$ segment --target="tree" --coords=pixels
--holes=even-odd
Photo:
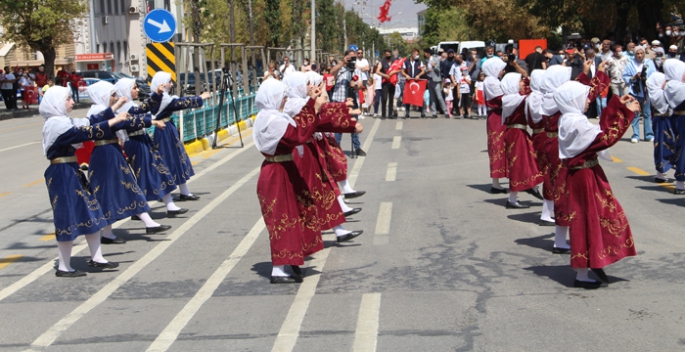
[[[269,40],[267,45],[271,47],[279,47],[282,27],[281,26],[280,0],[265,0],[266,4],[266,8],[264,14],[264,18],[267,24],[268,22],[269,36]]]
[[[337,39],[336,32],[338,32],[338,28],[336,24],[336,17],[335,13],[334,0],[317,0],[316,3],[317,7],[316,20],[316,31],[318,36],[317,41],[317,47],[321,49],[325,52],[329,52],[335,48],[337,43]]]
[[[461,41],[465,40],[476,39],[475,32],[469,25],[464,11],[458,8],[440,9],[432,7],[425,12],[425,23],[422,36],[425,43],[430,46],[434,46],[443,41]]]
[[[88,3],[84,0],[23,0],[21,1],[3,1],[3,8],[0,12],[0,23],[5,30],[4,40],[13,41],[19,44],[26,44],[32,49],[42,52],[45,62],[45,71],[51,77],[54,72],[54,64],[56,57],[56,47],[73,42],[73,31],[72,27],[73,21],[82,17],[86,12]]]

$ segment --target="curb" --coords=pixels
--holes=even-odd
[[[184,143],[184,146],[188,155],[193,156],[211,148],[214,136],[214,134],[198,138],[193,141]],[[217,134],[219,142],[239,134],[238,129],[239,127],[241,132],[253,126],[256,115],[252,116],[239,122],[238,126],[234,125],[229,126],[228,129],[222,129]]]

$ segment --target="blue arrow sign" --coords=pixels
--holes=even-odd
[[[147,14],[144,19],[144,31],[148,38],[154,42],[168,42],[174,35],[176,27],[176,21],[172,14],[168,11],[163,9],[155,9]]]
[[[349,47],[350,50],[356,51],[358,50],[358,46],[355,44],[350,44]]]

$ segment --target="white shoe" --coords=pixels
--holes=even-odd
[[[646,140],[649,142],[653,142],[654,141],[654,137],[652,137]]]
[[[638,139],[634,138],[632,138],[631,141],[632,144],[636,144],[640,141]]]

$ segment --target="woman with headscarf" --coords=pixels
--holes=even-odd
[[[321,219],[321,230],[333,229],[338,242],[346,242],[362,234],[364,231],[350,231],[343,228],[342,224],[346,221],[346,217],[360,212],[361,208],[349,208],[344,202],[333,177],[330,173],[326,164],[325,150],[320,143],[324,141],[322,132],[329,132],[350,133],[362,128],[361,124],[351,119],[349,108],[343,103],[327,103],[321,106],[318,117],[325,122],[320,123],[312,137],[305,145],[297,147],[293,152],[295,164],[308,185],[318,208],[318,214]],[[309,99],[306,93],[318,87],[323,93],[326,87],[321,85],[322,77],[316,73],[311,71],[304,74],[298,72],[289,75],[282,81],[289,87],[286,95],[288,99],[284,107],[284,112],[293,117],[303,112],[308,113],[306,104]],[[335,112],[336,107],[346,116],[339,119],[331,119],[328,115]],[[335,125],[325,121],[337,121]],[[323,94],[322,98],[327,99],[327,94]],[[343,126],[344,121],[352,122]]]
[[[609,280],[602,268],[628,256],[636,255],[633,238],[625,212],[614,196],[608,181],[598,161],[598,155],[618,142],[628,128],[640,107],[639,102],[629,95],[621,97],[614,96],[603,111],[598,125],[591,124],[584,114],[591,101],[589,97],[590,87],[577,82],[566,82],[554,92],[554,99],[562,114],[559,123],[559,155],[568,171],[565,180],[569,191],[567,209],[570,215],[570,223],[571,267],[577,271],[574,287],[593,289],[600,287]],[[602,281],[595,281],[587,276],[590,268]]]
[[[154,147],[151,139],[146,129],[140,129],[129,133],[124,142],[124,149],[136,177],[137,182],[147,201],[162,199],[166,205],[168,217],[174,217],[179,214],[187,213],[188,209],[182,209],[175,205],[170,193],[177,187],[173,176],[159,153]],[[127,112],[132,115],[151,113],[157,113],[163,96],[163,86],[155,87],[155,90],[149,98],[139,106],[134,103],[138,98],[139,89],[134,79],[122,78],[115,84],[118,96],[127,98],[127,102],[117,112]],[[159,128],[164,129],[167,125],[158,123]]]
[[[544,95],[541,90],[541,86],[545,71],[538,69],[531,72],[530,88],[532,93],[527,97],[525,111],[528,125],[532,130],[532,142],[538,168],[543,176],[543,185],[542,189],[543,203],[541,216],[539,226],[554,226],[554,221],[551,216],[554,210],[554,204],[550,178],[549,177],[549,170],[544,151],[544,145],[548,135],[544,131],[544,122],[540,110],[540,106]]]
[[[152,220],[148,213],[150,209],[143,193],[137,184],[134,174],[125,159],[117,138],[96,141],[91,156],[88,174],[96,198],[105,212],[111,211],[112,215],[107,221],[107,226],[103,229],[102,244],[122,244],[126,241],[114,235],[112,229],[112,224],[119,220],[136,215],[145,223],[147,235],[165,231],[172,227],[167,225],[161,225]],[[116,87],[107,81],[100,81],[88,87],[87,92],[93,104],[87,113],[91,124],[110,119],[127,101],[124,97],[118,99]],[[141,114],[132,116],[130,121],[111,127],[116,131],[135,131],[158,123]],[[117,132],[117,136],[122,136],[121,132]]]
[[[99,231],[107,225],[107,221],[113,214],[102,210],[85,176],[80,170],[76,160],[75,151],[82,142],[93,139],[98,140],[113,138],[112,126],[127,120],[127,114],[119,114],[108,120],[90,125],[89,119],[72,119],[66,115],[72,111],[74,104],[68,88],[62,87],[53,87],[45,93],[38,110],[45,120],[42,131],[44,155],[51,161],[44,174],[52,208],[56,239],[58,244],[59,258],[56,277],[74,277],[85,276],[86,273],[75,270],[70,266],[71,253],[74,239],[80,235],[85,235],[91,254],[91,260],[87,263],[91,267],[111,269],[118,267],[117,263],[109,262],[102,257]]]
[[[494,57],[486,60],[482,65],[482,70],[486,75],[484,82],[484,94],[489,113],[487,119],[487,134],[488,152],[490,167],[490,175],[492,179],[491,193],[496,194],[507,193],[507,190],[501,187],[500,182],[500,178],[508,178],[507,162],[505,154],[504,135],[506,128],[502,123],[502,98],[503,94],[499,79],[503,75],[506,63],[498,57]]]
[[[287,99],[286,92],[288,88],[284,83],[272,78],[267,78],[260,86],[255,98],[255,104],[260,109],[255,120],[253,136],[256,148],[266,157],[262,165],[257,186],[257,193],[263,217],[269,235],[273,268],[270,280],[271,284],[286,283],[299,283],[303,280],[299,266],[304,264],[304,258],[322,249],[324,244],[321,239],[319,217],[315,200],[306,181],[298,170],[293,157],[294,150],[308,141],[317,128],[319,121],[315,112],[325,100],[321,97],[308,100],[297,115],[292,117],[283,111]],[[288,274],[285,270],[286,265],[290,265],[294,273]],[[304,237],[312,233],[318,234],[313,237]],[[309,96],[314,96],[313,90]]]
[[[164,93],[157,114],[152,117],[167,124],[164,129],[159,128],[155,128],[153,138],[155,147],[161,155],[175,182],[180,187],[180,201],[197,200],[201,197],[192,194],[188,189],[186,183],[194,174],[191,162],[185,150],[183,142],[180,140],[179,133],[170,116],[176,111],[194,108],[198,108],[203,106],[203,101],[210,97],[209,93],[205,92],[198,96],[184,97],[170,96],[168,93],[173,85],[170,73],[159,71],[154,76],[151,83],[152,87],[164,86]]]
[[[569,222],[572,215],[566,211],[568,189],[565,181],[566,169],[559,158],[558,123],[561,113],[554,99],[554,93],[558,87],[571,80],[573,68],[560,65],[554,65],[546,70],[541,86],[543,94],[540,110],[545,126],[547,137],[544,146],[544,152],[547,163],[554,202],[553,211],[555,215],[555,238],[552,253],[557,254],[570,254],[570,248],[567,242]],[[591,61],[585,61],[584,70],[578,75],[577,80],[586,85],[590,86],[590,98],[595,99],[610,83],[610,78],[604,73],[605,63],[598,65],[596,74],[591,80],[589,76]]]
[[[666,76],[660,72],[655,72],[647,79],[646,83],[652,111],[653,123],[655,137],[654,144],[654,159],[656,171],[655,183],[665,183],[669,182],[665,174],[669,170],[677,163],[676,157],[677,141],[675,138],[675,128],[678,120],[669,114],[669,106],[664,96],[663,88],[666,81]]]
[[[677,59],[668,59],[664,64],[664,73],[668,82],[664,88],[663,94],[672,111],[672,119],[675,120],[675,136],[673,137],[677,142],[675,172],[674,176],[676,180],[675,194],[685,194],[685,116],[685,63]]]
[[[525,112],[526,103],[525,89],[527,85],[520,73],[511,72],[505,75],[502,80],[501,87],[503,93],[502,100],[502,118],[501,123],[507,128],[504,135],[505,149],[510,185],[509,199],[506,204],[506,209],[520,209],[529,208],[529,206],[518,202],[517,196],[519,191],[525,191],[542,200],[542,196],[536,188],[543,180],[542,174],[538,169],[530,135],[527,130],[527,124]]]

